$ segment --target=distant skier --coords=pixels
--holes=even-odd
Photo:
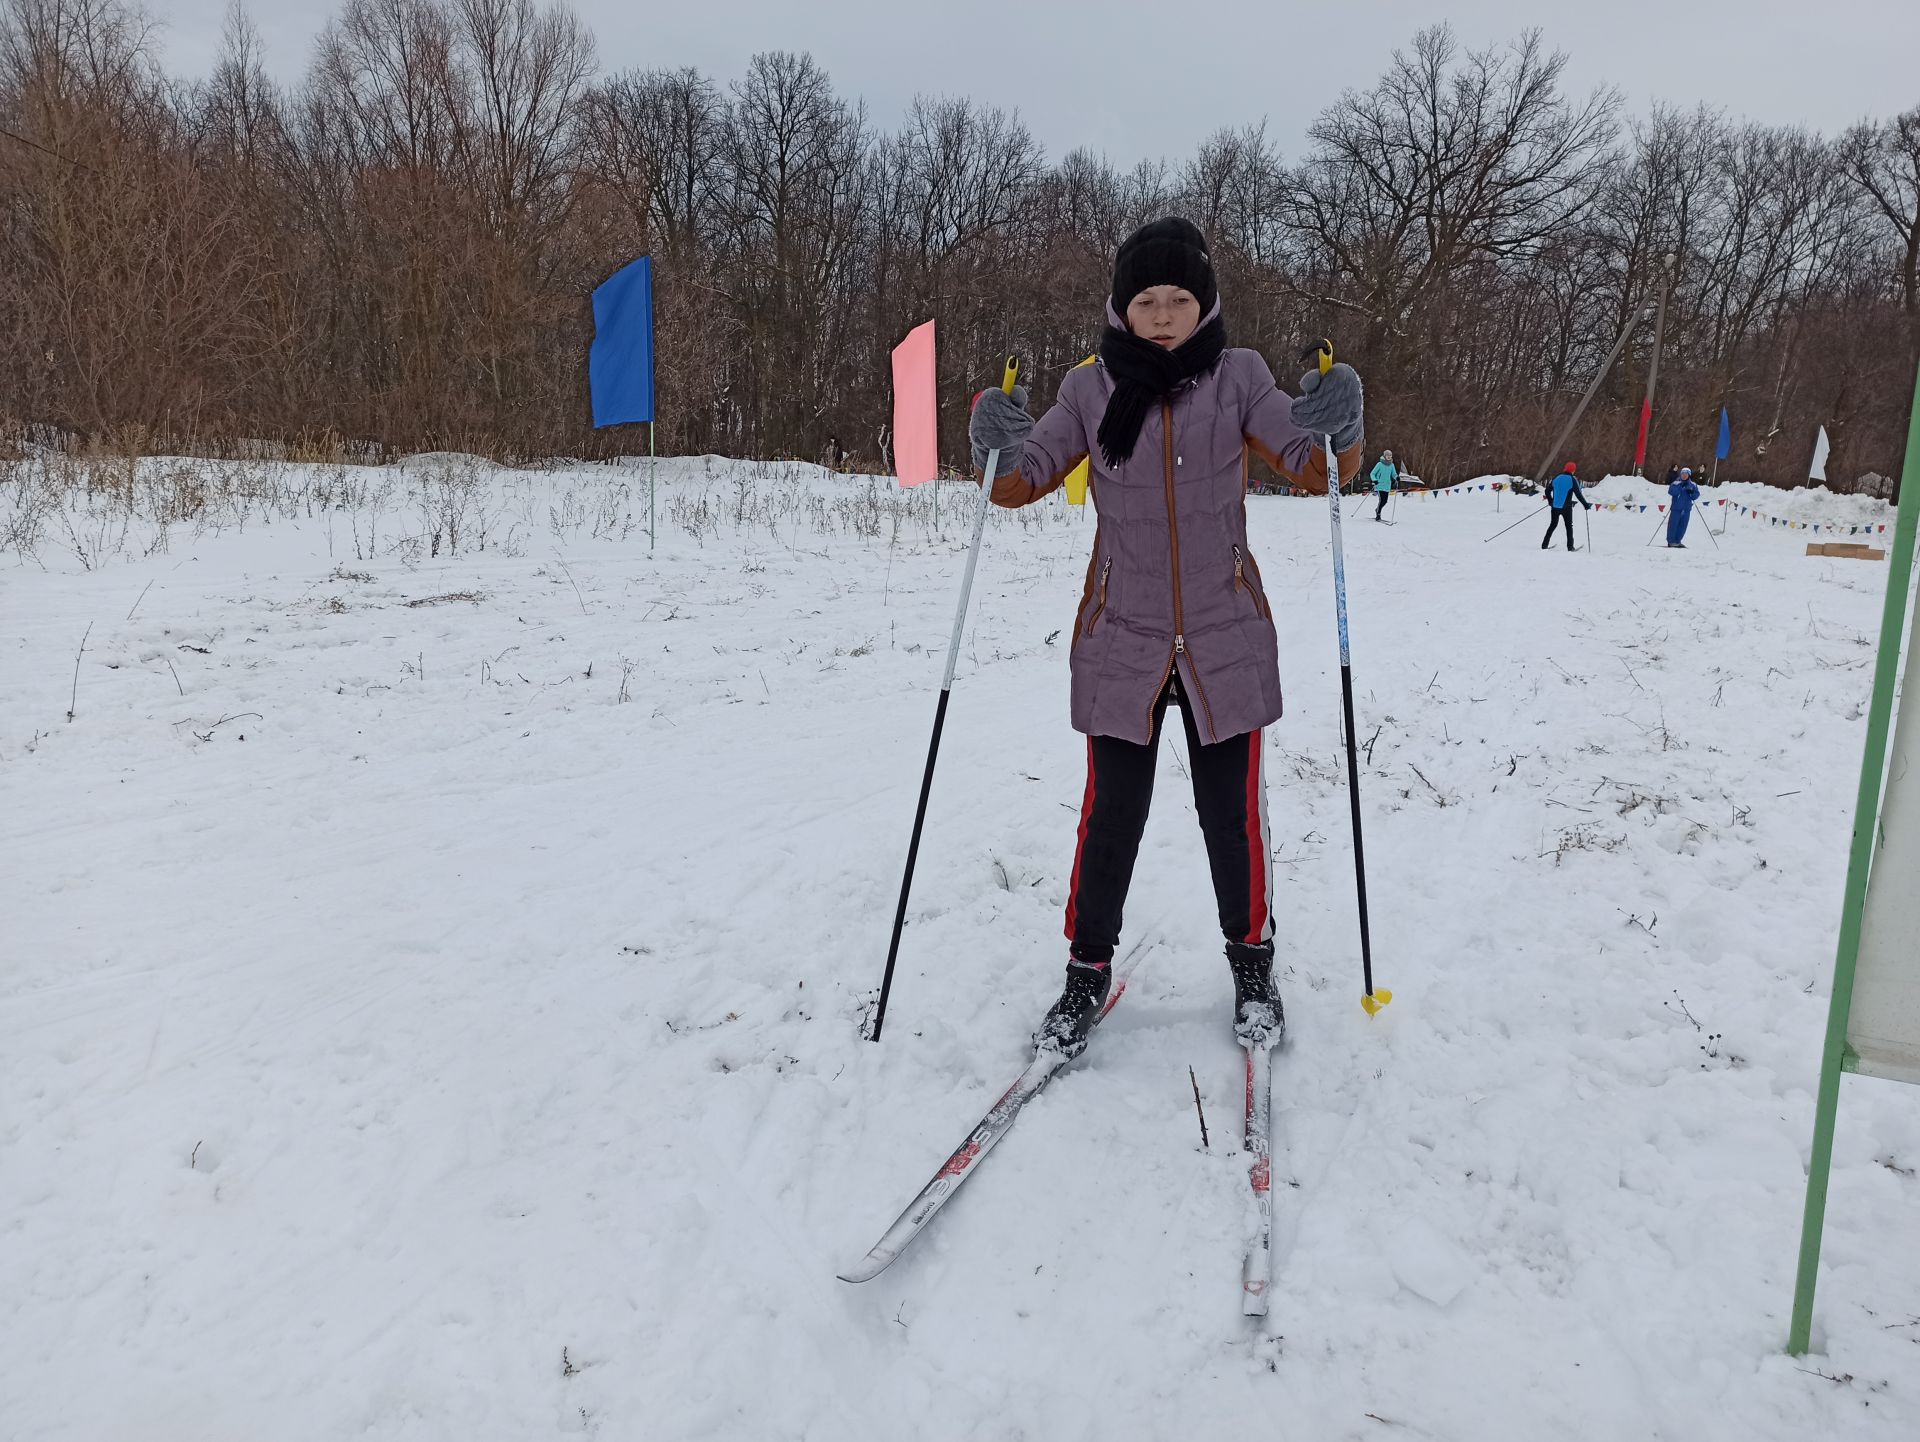
[[[1022,391],[987,390],[976,402],[969,431],[977,467],[997,448],[1002,456],[991,499],[1005,507],[1027,506],[1054,491],[1081,459],[1092,459],[1091,493],[1100,517],[1071,643],[1071,720],[1088,738],[1088,772],[1065,911],[1069,955],[1064,989],[1035,1035],[1035,1044],[1077,1055],[1108,996],[1125,901],[1150,805],[1161,724],[1170,703],[1182,711],[1193,790],[1236,991],[1235,1030],[1251,1045],[1279,1039],[1285,1019],[1272,974],[1275,929],[1262,738],[1282,711],[1275,626],[1246,535],[1245,458],[1249,451],[1295,484],[1327,485],[1323,436],[1331,434],[1340,462],[1336,486],[1361,468],[1362,384],[1349,365],[1303,376],[1298,400],[1281,391],[1258,351],[1229,348],[1213,268],[1203,233],[1185,219],[1165,218],[1142,227],[1123,243],[1116,258],[1099,363],[1067,371],[1054,404],[1035,424]]]
[[[1540,548],[1549,549],[1557,528],[1563,521],[1565,525],[1567,549],[1572,553],[1576,548],[1571,520],[1571,504],[1576,498],[1585,509],[1591,510],[1591,505],[1586,499],[1578,481],[1575,463],[1570,461],[1552,483],[1550,526]]]
[[[1384,450],[1370,473],[1370,479],[1378,499],[1375,521],[1382,521],[1397,478],[1397,469],[1391,450]]]
[[[1668,548],[1684,548],[1684,539],[1694,506],[1700,494],[1700,489],[1692,478],[1692,468],[1682,467],[1674,480],[1668,487],[1670,498],[1668,510],[1667,544]]]

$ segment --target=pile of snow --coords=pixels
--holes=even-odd
[[[1887,501],[1869,496],[1835,492],[1825,485],[1805,486],[1788,490],[1747,481],[1721,485],[1703,493],[1703,499],[1724,499],[1781,519],[1825,526],[1892,525],[1897,509]]]
[[[1786,489],[1753,482],[1729,482],[1714,487],[1702,485],[1701,506],[1717,509],[1719,500],[1749,508],[1769,517],[1812,525],[1844,527],[1891,524],[1896,510],[1888,501],[1868,496],[1835,492],[1823,484]],[[1631,504],[1664,504],[1668,498],[1665,483],[1643,477],[1609,475],[1596,482],[1582,482],[1594,499]]]

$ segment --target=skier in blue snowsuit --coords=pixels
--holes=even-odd
[[[1565,523],[1567,548],[1570,552],[1576,549],[1571,519],[1571,504],[1576,498],[1582,506],[1590,511],[1591,505],[1586,499],[1578,481],[1575,462],[1568,462],[1562,473],[1555,477],[1552,486],[1551,502],[1552,516],[1547,534],[1541,545],[1541,549],[1550,548],[1558,524]]]
[[[1691,468],[1682,467],[1677,477],[1668,487],[1671,500],[1668,511],[1667,544],[1669,548],[1684,548],[1683,538],[1686,532],[1694,506],[1700,494],[1699,486],[1693,481]]]
[[[1378,500],[1374,520],[1382,520],[1397,477],[1397,469],[1391,450],[1385,450],[1370,472],[1370,479]]]

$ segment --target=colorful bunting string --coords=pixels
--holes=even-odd
[[[1732,506],[1741,517],[1748,517],[1773,527],[1810,531],[1814,534],[1885,534],[1889,526],[1883,523],[1845,525],[1834,523],[1813,523],[1777,517],[1724,498],[1716,498],[1710,503],[1720,507]],[[1460,485],[1416,492],[1421,500],[1449,498],[1457,494],[1511,489],[1509,483],[1502,480],[1484,483]],[[1650,507],[1648,503],[1597,502],[1594,508],[1610,512],[1645,513]],[[1664,513],[1667,508],[1662,502],[1650,506],[1658,513]]]
[[[1809,530],[1815,534],[1885,534],[1888,525],[1871,523],[1854,525],[1843,525],[1831,523],[1811,523],[1781,518],[1720,497],[1715,504],[1724,507],[1732,506],[1738,514],[1767,524],[1771,527],[1782,527],[1792,530]]]

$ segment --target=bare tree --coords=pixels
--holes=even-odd
[[[1606,90],[1574,103],[1558,87],[1568,57],[1543,50],[1538,32],[1529,32],[1509,47],[1462,54],[1448,25],[1422,30],[1409,52],[1396,52],[1387,74],[1368,91],[1348,91],[1308,131],[1316,146],[1289,194],[1289,221],[1324,257],[1323,268],[1355,287],[1377,335],[1419,333],[1421,311],[1464,267],[1491,260],[1518,261],[1572,228],[1604,178],[1618,97]]]
[[[1902,307],[1914,321],[1920,338],[1920,106],[1915,107],[1883,123],[1865,122],[1848,131],[1840,143],[1840,160],[1846,177],[1863,191],[1894,232],[1899,256],[1898,271]]]
[[[754,56],[747,75],[733,90],[725,152],[726,175],[722,261],[744,330],[744,362],[736,385],[729,380],[733,434],[748,447],[811,455],[848,346],[853,295],[841,282],[852,267],[870,180],[865,111],[838,98],[828,77],[810,56],[779,52]]]
[[[808,55],[764,54],[729,88],[685,67],[596,75],[593,38],[570,9],[541,0],[343,0],[296,88],[268,82],[252,26],[237,8],[211,74],[191,85],[163,73],[132,0],[0,0],[0,423],[36,422],[137,447],[331,435],[376,449],[460,446],[516,455],[628,450],[646,437],[589,428],[584,379],[593,286],[641,252],[655,256],[658,394],[663,448],[813,456],[835,434],[875,461],[888,414],[887,352],[912,323],[940,320],[944,435],[961,463],[966,399],[1017,349],[1040,405],[1100,340],[1114,249],[1143,221],[1178,211],[1208,233],[1233,342],[1261,348],[1284,376],[1303,341],[1328,333],[1368,379],[1369,433],[1434,479],[1528,466],[1673,257],[1655,447],[1697,462],[1725,405],[1735,420],[1733,474],[1791,482],[1815,423],[1828,426],[1838,467],[1896,471],[1920,326],[1920,109],[1856,126],[1840,139],[1657,105],[1618,134],[1613,94],[1568,95],[1564,59],[1532,35],[1476,53],[1436,26],[1319,117],[1291,166],[1263,123],[1213,133],[1187,157],[1122,166],[1084,150],[1050,163],[1018,115],[975,99],[922,97],[884,134]],[[1602,389],[1572,443],[1598,469],[1630,455],[1650,337],[1642,334]]]

